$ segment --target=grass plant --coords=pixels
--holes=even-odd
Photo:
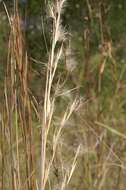
[[[126,145],[125,122],[125,113],[122,105],[125,104],[124,96],[125,92],[125,85],[121,92],[121,82],[124,74],[125,68],[122,69],[121,74],[117,74],[116,65],[116,61],[113,57],[111,44],[106,42],[102,52],[99,52],[95,59],[96,64],[92,68],[93,57],[91,59],[89,41],[85,36],[85,51],[85,70],[81,71],[82,79],[84,76],[85,93],[80,95],[79,76],[73,76],[74,70],[66,68],[69,60],[74,62],[74,59],[67,60],[66,53],[69,48],[72,52],[72,42],[67,48],[67,41],[70,36],[62,24],[62,17],[67,4],[67,0],[59,0],[49,2],[47,6],[48,14],[48,18],[52,20],[52,31],[50,39],[50,47],[48,47],[46,40],[46,35],[43,21],[42,23],[42,33],[44,36],[44,40],[47,51],[47,62],[42,62],[30,57],[27,52],[26,36],[22,28],[22,20],[19,9],[18,0],[14,0],[13,13],[10,14],[4,0],[3,6],[7,16],[9,28],[8,45],[8,52],[6,60],[6,70],[4,80],[3,100],[0,109],[0,190],[79,190],[120,190],[125,189],[126,163],[126,153],[125,149]],[[107,59],[111,59],[110,72],[107,73],[107,77],[111,78],[110,74],[112,71],[112,84],[114,84],[111,90],[111,95],[103,92],[104,86],[104,77],[106,70]],[[44,76],[39,75],[39,101],[37,96],[34,92],[37,88],[33,90],[31,86],[35,76],[39,74],[44,72]],[[90,68],[92,73],[95,72],[97,79],[92,82],[96,83],[91,87],[85,82],[90,82]],[[103,21],[100,17],[100,23],[101,41],[105,41],[103,31]],[[89,11],[91,22],[93,24],[93,16],[91,10],[90,1],[86,1]],[[32,61],[40,65],[39,72],[31,67]],[[100,15],[102,18],[102,10]]]

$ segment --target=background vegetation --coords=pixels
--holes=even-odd
[[[33,0],[29,1],[25,0],[13,1],[0,1],[0,190],[39,190],[57,189],[104,190],[124,190],[126,185],[126,129],[126,60],[126,2],[122,0],[71,0],[65,1],[64,7],[58,12],[60,5],[64,0],[59,1],[55,0]],[[58,26],[58,18],[61,19]],[[60,32],[57,33],[56,26]]]

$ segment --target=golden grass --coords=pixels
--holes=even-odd
[[[107,111],[104,111],[104,107],[99,97],[94,97],[87,100],[83,97],[79,98],[79,87],[70,88],[66,87],[66,83],[67,79],[62,79],[59,67],[62,59],[65,63],[64,56],[64,43],[66,39],[66,32],[61,23],[62,16],[67,0],[62,0],[49,4],[48,8],[49,14],[53,21],[53,26],[51,47],[48,51],[48,62],[43,64],[46,78],[44,86],[44,101],[42,93],[42,100],[40,104],[35,96],[29,86],[31,78],[29,77],[30,67],[30,63],[25,44],[25,36],[21,28],[21,18],[19,14],[17,1],[15,1],[13,16],[9,14],[5,3],[3,4],[7,15],[10,28],[10,32],[8,44],[8,48],[7,65],[4,86],[4,100],[0,114],[0,190],[49,190],[53,189],[60,190],[76,189],[99,190],[115,189],[122,190],[125,186],[126,167],[125,150],[125,123],[125,119],[123,113],[117,120],[116,116],[120,110],[115,111],[116,105],[115,99],[119,97],[116,89],[115,96],[111,104],[111,97],[107,104]],[[102,74],[106,71],[102,67]],[[102,84],[100,80],[100,92]],[[121,131],[118,126],[122,127]],[[89,0],[87,2],[89,7]],[[57,49],[57,42],[59,45]],[[43,28],[43,34],[45,33]]]

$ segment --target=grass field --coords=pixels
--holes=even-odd
[[[121,68],[117,64],[116,55],[113,55],[113,48],[110,42],[105,42],[98,53],[90,58],[88,50],[88,37],[86,37],[85,44],[85,55],[81,55],[78,60],[71,55],[72,47],[76,43],[73,36],[69,41],[70,35],[61,24],[62,16],[65,6],[66,0],[55,1],[55,4],[50,3],[48,8],[49,12],[49,18],[53,18],[53,26],[50,49],[47,48],[47,62],[45,63],[35,59],[34,60],[28,55],[25,34],[22,30],[18,6],[15,2],[14,14],[10,15],[5,3],[3,4],[8,20],[8,38],[5,56],[6,63],[1,66],[0,74],[2,75],[0,83],[1,88],[0,93],[1,98],[0,107],[0,190],[96,190],[124,190],[126,185],[125,176],[126,178],[126,120],[125,116],[126,112],[125,107],[125,61]],[[37,65],[39,69],[32,68],[32,60]],[[86,66],[80,65],[83,57]],[[42,33],[46,41],[46,35],[43,28]],[[82,46],[80,50],[82,54]]]

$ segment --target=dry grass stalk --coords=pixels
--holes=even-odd
[[[65,37],[65,33],[61,25],[61,17],[64,6],[66,2],[66,0],[61,0],[55,2],[57,3],[50,6],[49,7],[49,11],[50,15],[53,19],[53,29],[52,44],[49,56],[48,64],[47,69],[46,83],[45,92],[43,121],[42,122],[42,134],[41,155],[41,185],[40,190],[45,190],[46,184],[49,177],[50,170],[55,156],[56,150],[57,145],[61,135],[61,131],[64,125],[68,120],[73,112],[76,109],[77,103],[76,99],[71,105],[65,112],[58,129],[56,133],[57,134],[53,134],[53,152],[52,157],[49,162],[48,166],[46,166],[46,152],[48,136],[51,125],[54,112],[55,102],[56,95],[52,93],[53,82],[58,65],[60,59],[62,55],[63,41],[64,43]],[[70,173],[69,172],[69,177],[67,181],[65,179],[64,185],[69,183],[71,177],[74,169],[75,167],[75,161],[73,165],[73,166]],[[61,41],[61,44],[57,52],[55,51],[56,47],[56,46],[59,41]],[[63,189],[63,188],[64,187],[60,188]]]
[[[8,161],[10,164],[9,178],[12,179],[8,183],[8,187],[15,190],[20,189],[35,189],[34,175],[31,175],[34,169],[33,162],[34,159],[33,156],[32,129],[32,116],[31,105],[28,93],[28,61],[27,54],[25,49],[24,36],[21,27],[21,19],[19,15],[18,6],[18,1],[15,1],[15,5],[14,14],[10,16],[4,3],[4,6],[7,13],[10,25],[10,33],[8,46],[8,50],[7,71],[5,81],[5,93],[4,91],[5,99],[5,103],[4,118],[5,130],[7,134],[6,138],[9,148],[10,152],[10,156],[8,157]],[[22,181],[21,166],[22,159],[21,150],[19,150],[19,141],[22,133],[23,140],[22,145],[25,155],[25,159],[23,164],[25,164],[26,170],[24,173],[25,179],[27,181],[27,185],[23,188],[25,182]],[[16,144],[16,148],[14,148],[13,144]],[[3,188],[4,190],[4,185]]]

